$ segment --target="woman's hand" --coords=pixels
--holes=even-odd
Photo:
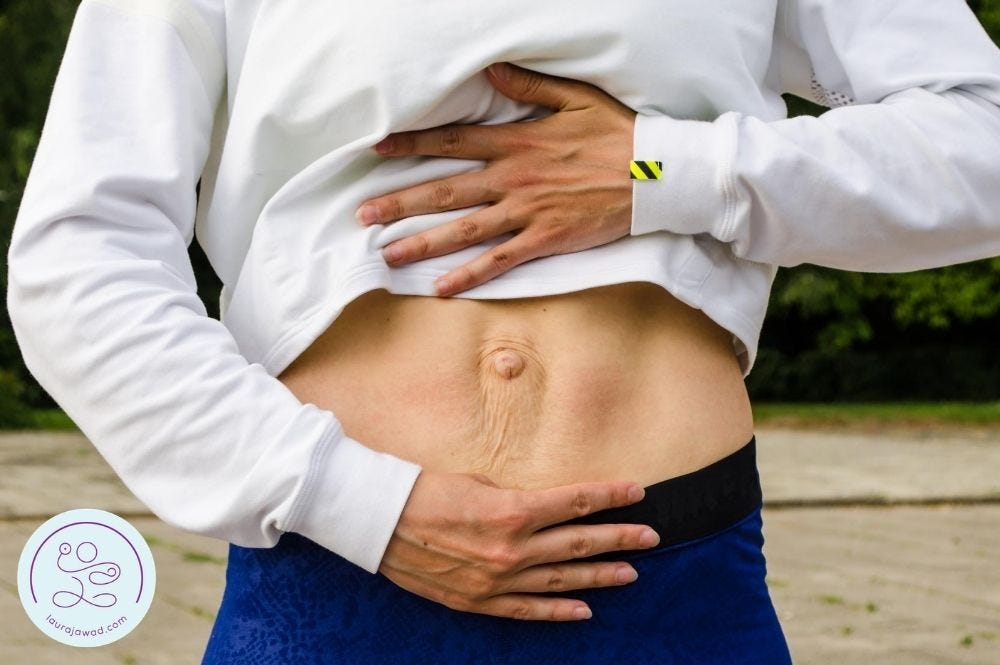
[[[419,131],[392,133],[375,146],[378,153],[389,156],[429,155],[487,160],[484,170],[428,182],[366,201],[356,213],[361,223],[387,223],[405,217],[492,203],[489,207],[388,245],[382,252],[390,266],[449,253],[512,230],[516,236],[436,280],[437,295],[448,295],[476,286],[523,262],[542,256],[578,251],[610,242],[631,233],[632,184],[628,168],[633,149],[634,111],[592,84],[542,74],[507,64],[508,81],[494,75],[491,65],[489,78],[498,91],[515,100],[544,105],[557,111],[538,120],[497,125],[449,125]]]
[[[582,601],[531,594],[595,587],[618,586],[634,581],[634,569],[625,562],[566,562],[572,559],[614,550],[647,548],[659,543],[659,535],[643,524],[574,524],[538,531],[544,527],[596,511],[631,504],[642,499],[642,486],[626,481],[586,482],[538,490],[501,489],[482,474],[448,473],[421,470],[379,567],[379,572],[404,589],[457,610],[511,618],[560,621],[590,618],[590,610]]]

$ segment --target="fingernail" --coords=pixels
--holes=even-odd
[[[510,75],[510,68],[504,63],[493,63],[488,68],[493,75],[497,78],[504,81],[509,81]]]
[[[398,246],[390,245],[385,249],[385,256],[388,262],[395,262],[402,258],[402,250]]]
[[[638,501],[642,499],[644,495],[644,488],[637,486],[633,486],[629,488],[627,496],[630,502],[634,502]]]
[[[577,607],[574,611],[574,617],[578,619],[588,619],[592,617],[592,611],[587,607]]]
[[[439,295],[450,290],[451,286],[450,280],[441,278],[435,281],[434,286],[436,293]]]
[[[385,153],[390,152],[393,148],[393,140],[391,137],[387,137],[375,144],[374,149],[379,153]]]
[[[355,216],[358,221],[364,224],[371,224],[378,221],[378,214],[377,207],[373,204],[363,204],[356,212]]]
[[[650,547],[659,543],[659,536],[653,529],[645,529],[640,536],[639,542],[642,547]]]
[[[616,573],[616,581],[620,584],[624,584],[632,582],[636,580],[638,575],[636,570],[629,568],[621,568]]]

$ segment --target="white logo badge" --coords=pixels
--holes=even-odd
[[[155,565],[151,551],[140,533],[124,519],[112,513],[97,509],[74,509],[56,515],[37,528],[23,548],[18,565],[18,591],[25,611],[38,628],[54,639],[68,645],[92,647],[104,645],[122,638],[134,629],[145,615],[151,603],[155,587]]]

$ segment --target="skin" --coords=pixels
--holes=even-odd
[[[426,155],[483,160],[488,164],[480,171],[427,182],[362,202],[356,214],[360,224],[390,223],[404,217],[463,208],[488,203],[492,205],[429,230],[392,242],[382,250],[388,265],[396,266],[452,252],[510,231],[517,235],[436,280],[437,295],[451,295],[485,282],[519,264],[537,257],[578,251],[611,242],[631,232],[632,181],[628,172],[636,112],[595,86],[565,78],[548,76],[505,63],[498,64],[510,72],[506,81],[494,73],[495,64],[487,69],[489,81],[502,93],[514,100],[551,107],[555,112],[540,120],[494,125],[447,125],[423,130],[390,134],[373,148],[383,156]]]
[[[627,167],[631,157],[635,112],[595,86],[507,65],[506,78],[488,67],[490,82],[510,99],[554,108],[553,114],[536,121],[498,125],[455,125],[391,134],[374,148],[384,156],[427,155],[486,160],[484,170],[424,183],[363,202],[357,213],[360,224],[389,223],[405,217],[490,203],[489,207],[388,245],[383,251],[388,264],[395,265],[449,253],[506,232],[517,232],[514,237],[436,280],[437,295],[449,295],[476,286],[527,260],[547,255],[578,251],[610,242],[630,233],[632,186]],[[586,482],[538,490],[502,489],[483,474],[424,471],[419,474],[378,570],[399,586],[456,610],[521,619],[565,621],[591,618],[591,611],[583,601],[533,594],[627,584],[637,579],[635,570],[625,562],[574,562],[570,560],[608,551],[654,547],[660,540],[655,531],[642,524],[572,525],[543,529],[576,516],[636,502],[644,495],[641,485],[629,482]],[[497,371],[510,378],[521,371],[516,358],[497,358]]]

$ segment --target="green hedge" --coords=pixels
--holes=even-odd
[[[831,401],[848,402],[950,400],[991,401],[1000,397],[1000,356],[993,349],[982,347],[958,347],[944,344],[882,350],[844,351],[812,349],[793,356],[771,348],[761,349],[755,367],[747,379],[748,390],[753,401],[814,402]]]

